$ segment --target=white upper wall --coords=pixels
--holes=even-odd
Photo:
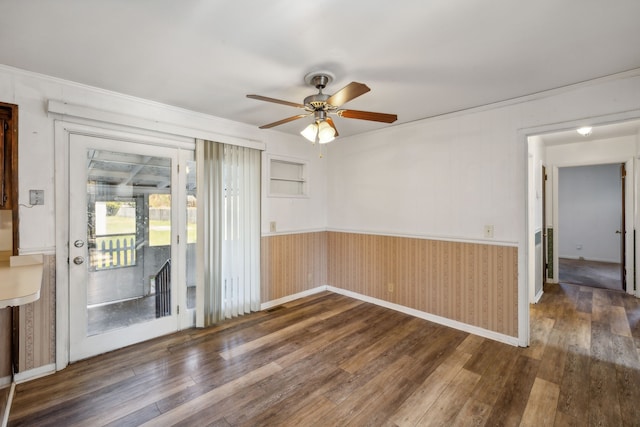
[[[542,198],[543,194],[542,177],[542,166],[546,164],[544,144],[539,136],[533,136],[528,138],[528,153],[530,160],[529,166],[531,167],[529,178],[530,191],[529,198],[530,202],[529,209],[529,216],[533,219],[531,232],[535,232],[541,230],[543,225],[542,216]]]
[[[331,229],[365,232],[415,235],[473,240],[484,240],[484,225],[494,225],[494,238],[487,240],[517,243],[524,251],[525,233],[525,207],[527,152],[525,133],[536,134],[543,128],[559,123],[571,123],[604,116],[635,110],[640,117],[640,76],[633,75],[577,86],[516,104],[434,118],[339,140],[330,145],[328,177],[328,222]]]
[[[270,133],[268,149],[264,157],[263,172],[265,179],[263,183],[262,230],[263,234],[270,234],[270,222],[276,222],[276,233],[289,232],[317,231],[326,229],[326,159],[320,157],[317,147],[309,143],[303,137],[272,131],[267,131]],[[268,197],[268,190],[267,163],[270,156],[307,164],[307,173],[308,197]]]
[[[513,231],[524,220],[514,215],[511,199],[523,177],[522,166],[524,156],[521,143],[501,144],[509,138],[509,127],[491,126],[492,122],[501,122],[494,110],[479,114],[470,114],[448,119],[432,120],[401,126],[338,141],[330,147],[329,188],[329,227],[336,229],[355,231],[432,236],[436,237],[483,238],[483,225],[494,225],[496,238],[516,241]],[[508,221],[502,221],[503,210],[512,211]],[[519,163],[506,160],[519,158]]]

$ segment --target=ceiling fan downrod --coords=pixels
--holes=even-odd
[[[324,74],[317,74],[313,76],[311,81],[313,85],[314,86],[320,91],[322,91],[331,80],[331,79],[328,75]]]

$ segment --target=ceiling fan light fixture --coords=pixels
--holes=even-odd
[[[316,136],[318,133],[318,127],[315,123],[311,123],[300,132],[303,137],[304,137],[308,140],[313,143],[315,142]]]
[[[335,79],[332,73],[323,71],[309,73],[305,77],[305,82],[317,89],[318,93],[306,97],[302,104],[253,94],[245,95],[249,98],[295,107],[304,110],[304,113],[283,119],[275,122],[260,126],[259,129],[268,129],[306,117],[313,116],[315,122],[307,126],[299,133],[312,143],[318,142],[324,144],[333,141],[339,134],[335,125],[329,114],[333,114],[343,118],[392,123],[397,120],[397,115],[391,114],[366,111],[352,110],[341,108],[344,104],[370,91],[369,87],[365,84],[353,81],[332,95],[323,94],[323,89]]]
[[[587,136],[591,135],[592,131],[592,127],[586,126],[585,127],[581,127],[577,129],[577,132],[581,135],[586,137]]]
[[[322,144],[330,142],[335,139],[335,129],[325,121],[321,121],[318,125],[318,142]]]
[[[331,135],[323,138],[324,137],[320,137],[318,142],[321,144],[325,144],[330,142],[334,140],[335,138],[336,137]]]

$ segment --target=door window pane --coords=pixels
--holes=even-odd
[[[88,213],[87,234],[90,263],[88,271],[87,296],[87,307],[88,317],[87,332],[89,336],[171,315],[171,159],[167,158],[99,150],[87,150],[87,209]]]
[[[95,246],[89,251],[90,259],[90,268],[97,270],[132,266],[136,264],[136,200],[126,202],[113,200],[108,201],[95,201],[95,204],[89,206],[89,217],[95,231]]]
[[[171,194],[149,194],[149,246],[169,246],[171,243]]]
[[[187,244],[186,253],[186,276],[187,285],[186,290],[187,294],[186,303],[188,309],[195,309],[196,265],[197,222],[196,173],[196,162],[192,160],[187,161],[186,172],[186,184],[187,204],[186,208],[187,212],[186,217]]]

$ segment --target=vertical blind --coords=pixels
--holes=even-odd
[[[198,140],[196,150],[197,157],[198,219],[198,253],[196,297],[196,326],[205,327],[232,317],[259,310],[260,300],[260,182],[261,154],[259,150],[208,141]]]

